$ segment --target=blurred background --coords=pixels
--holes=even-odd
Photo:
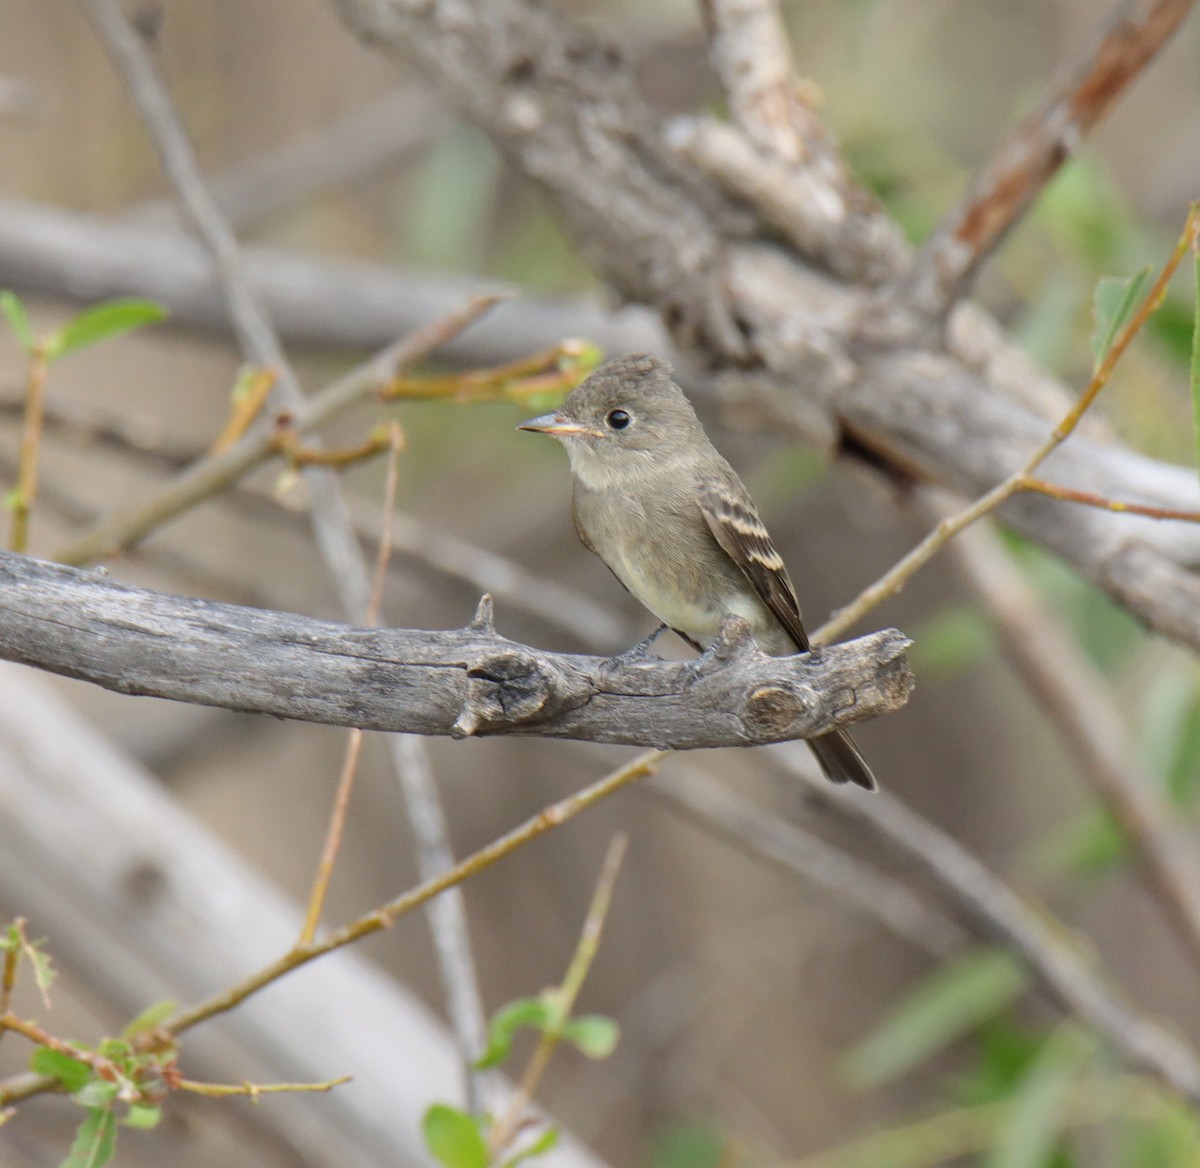
[[[913,1159],[907,1123],[1013,1095],[1059,1029],[1053,1009],[1016,991],[977,995],[959,1016],[921,1010],[921,988],[955,973],[831,894],[766,866],[634,788],[526,848],[464,888],[487,1009],[556,981],[568,962],[607,842],[619,827],[632,836],[606,936],[581,1002],[624,1023],[618,1055],[594,1064],[562,1051],[543,1086],[543,1104],[611,1163],[681,1168],[810,1158],[872,1132],[894,1135],[873,1164],[986,1162],[987,1151]],[[496,313],[607,303],[539,193],[507,168],[485,138],[392,64],[353,41],[323,0],[168,0],[135,5],[208,173],[226,193],[242,240],[324,259],[387,266],[415,282],[511,283],[529,298]],[[870,619],[913,636],[917,691],[904,712],[855,731],[880,780],[1027,895],[1085,933],[1096,961],[1139,1005],[1200,1037],[1197,972],[1138,879],[1111,824],[1098,812],[1052,722],[1001,660],[988,616],[945,555]],[[919,241],[1061,63],[1085,49],[1110,7],[1095,0],[972,3],[949,0],[813,0],[786,6],[798,71],[817,88],[851,167]],[[1200,25],[1192,20],[1147,71],[989,266],[979,295],[1035,359],[1076,387],[1087,380],[1095,280],[1164,260],[1200,187]],[[575,539],[565,459],[555,444],[513,431],[520,407],[438,402],[395,406],[410,443],[400,463],[400,511],[589,597],[613,619],[587,636],[499,599],[500,632],[554,650],[618,652],[652,623]],[[168,323],[84,352],[53,368],[47,402],[72,425],[49,431],[30,551],[46,557],[98,517],[149,493],[180,459],[202,453],[224,422],[241,357],[223,332]],[[69,214],[80,229],[115,221],[160,230],[174,221],[155,154],[90,26],[70,0],[9,0],[0,7],[0,198]],[[55,679],[64,696],[191,812],[296,900],[307,896],[344,746],[343,732],[112,694]],[[787,561],[811,627],[849,600],[923,535],[931,520],[874,475],[707,417],[713,437],[746,479]],[[214,499],[108,565],[111,576],[153,588],[341,619],[303,517],[305,490],[272,467],[254,477],[257,494]],[[1152,637],[1046,553],[1011,539],[1007,550],[1114,692],[1146,776],[1168,795],[1190,832],[1200,769],[1200,674],[1192,657]],[[466,854],[630,754],[543,741],[433,742],[428,743],[456,854]],[[1190,461],[1190,293],[1182,280],[1102,398],[1110,427],[1134,448],[1171,461]],[[626,47],[648,100],[665,116],[720,107],[695,4],[678,0],[572,5]],[[417,879],[409,828],[380,743],[369,739],[326,919],[337,922],[380,903]],[[243,1101],[173,1105],[159,1131],[122,1135],[118,1163],[324,1164],[258,1131]],[[1198,1147],[1192,1122],[1159,1106],[1052,1139],[1045,1165],[1179,1164]],[[481,589],[399,549],[388,581],[384,622],[443,629],[467,622]],[[64,1100],[32,1100],[0,1132],[0,1163],[56,1164],[79,1114]],[[426,923],[414,914],[362,949],[440,1012],[444,1009]],[[746,753],[715,752],[668,763],[667,775],[697,766],[782,817],[804,817],[802,801]],[[86,1039],[123,1022],[84,966],[66,965],[49,1022]],[[25,359],[12,335],[0,333],[0,477],[12,484]],[[310,390],[366,356],[365,349],[299,336],[288,349]],[[37,331],[58,326],[86,302],[29,290],[0,254],[0,283],[24,296]],[[384,468],[374,463],[345,472],[345,486],[366,514],[378,511]],[[378,409],[339,419],[329,441],[355,442]],[[0,1074],[22,1068],[26,1054],[11,1037],[0,1048]],[[25,910],[0,883],[0,919]],[[102,437],[114,426],[139,449]]]

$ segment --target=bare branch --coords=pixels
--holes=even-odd
[[[816,654],[774,659],[760,654],[740,621],[697,662],[650,661],[619,665],[600,658],[545,653],[499,637],[492,626],[488,597],[470,626],[453,632],[360,629],[284,614],[154,593],[60,566],[5,553],[0,554],[0,656],[117,690],[343,726],[438,735],[520,734],[685,748],[742,745],[806,737],[902,706],[913,686],[900,633],[887,631]]]
[[[924,243],[902,283],[912,303],[929,318],[940,321],[966,292],[979,269],[1086,136],[1173,35],[1193,7],[1195,0],[1123,0],[1084,60],[1063,72],[1039,106],[1014,130],[970,184],[961,201]]]
[[[112,297],[137,293],[165,305],[176,323],[224,331],[231,329],[228,309],[203,246],[182,232],[0,198],[0,261],[7,287],[87,304]],[[247,247],[242,254],[254,289],[283,338],[308,346],[330,346],[371,351],[384,347],[432,319],[443,316],[493,281],[448,276],[413,278],[382,264],[315,258],[273,248]],[[652,313],[632,307],[615,314],[580,296],[521,300],[503,307],[500,320],[483,322],[481,335],[456,338],[447,352],[465,365],[512,360],[571,336],[585,336],[611,353],[665,349],[665,333]]]
[[[794,77],[787,37],[777,0],[704,0],[703,9],[709,40],[710,57],[724,89],[731,114],[741,133],[706,118],[675,124],[670,142],[727,188],[753,204],[767,220],[782,229],[802,253],[841,277],[876,284],[895,274],[907,259],[908,249],[902,236],[874,199],[850,177],[830,134],[813,107],[813,94]]]

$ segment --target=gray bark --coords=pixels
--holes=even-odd
[[[732,621],[712,649],[695,661],[620,660],[548,653],[507,640],[496,633],[487,596],[470,626],[451,631],[357,628],[293,615],[141,590],[92,573],[0,552],[0,657],[121,691],[334,725],[431,735],[515,734],[678,749],[753,745],[804,738],[902,707],[914,683],[903,653],[909,641],[892,629],[813,654],[768,658],[754,647],[744,622]]]

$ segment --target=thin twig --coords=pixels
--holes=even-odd
[[[28,355],[24,415],[24,425],[20,447],[17,487],[12,502],[13,516],[10,543],[11,550],[24,553],[27,549],[30,516],[36,500],[38,481],[37,467],[43,428],[45,390],[48,372],[48,361],[44,343],[36,342]]]
[[[597,953],[616,881],[628,844],[628,837],[620,832],[609,844],[593,894],[580,938],[564,979],[553,995],[556,1024],[544,1029],[521,1078],[517,1091],[489,1134],[488,1145],[493,1161],[501,1161],[515,1138],[561,1036],[563,1027],[570,1020],[576,1000]]]
[[[260,1096],[274,1094],[309,1093],[327,1093],[352,1080],[352,1076],[346,1075],[318,1083],[287,1083],[257,1084],[246,1082],[239,1084],[221,1084],[180,1079],[173,1085],[179,1090],[210,1098],[223,1098],[245,1095],[257,1104]]]
[[[1200,229],[1200,202],[1190,208],[1183,230],[1174,250],[1160,271],[1154,283],[1097,365],[1088,385],[1075,404],[1024,464],[1010,476],[955,515],[942,519],[926,537],[881,577],[813,634],[813,642],[819,644],[834,641],[880,603],[902,590],[912,575],[932,559],[954,536],[1037,482],[1035,473],[1041,464],[1069,437],[1107,382],[1125,350],[1163,299],[1172,276],[1195,242]]]
[[[913,304],[930,319],[941,320],[967,291],[979,269],[1057,171],[1073,155],[1085,137],[1172,36],[1192,8],[1195,0],[1123,0],[1082,62],[1061,75],[1038,107],[1012,132],[970,184],[965,195],[924,244],[900,284]]]
[[[1200,511],[1188,509],[1175,509],[1112,499],[1096,493],[1073,489],[1037,478],[1025,477],[1021,483],[1021,491],[1039,494],[1062,501],[1071,502],[1120,514],[1130,514],[1160,520],[1200,523]]]
[[[1016,952],[1064,1008],[1102,1036],[1134,1067],[1146,1070],[1194,1105],[1200,1105],[1200,1059],[1187,1044],[1155,1022],[1135,1012],[1101,979],[1069,941],[1063,926],[1050,923],[1043,912],[1035,911],[952,838],[885,791],[861,799],[823,781],[806,753],[788,746],[772,753],[790,774],[803,780],[812,806],[823,809],[852,824],[933,881],[951,903],[978,928]]]
[[[488,868],[511,853],[557,827],[641,777],[653,772],[669,752],[648,750],[582,790],[546,808],[510,832],[493,841],[436,878],[424,881],[380,908],[353,921],[321,940],[303,948],[297,947],[234,986],[165,1020],[160,1029],[175,1036],[213,1017],[232,1010],[260,990],[310,961],[392,926],[398,918]],[[0,1081],[0,1107],[60,1088],[61,1084],[48,1076],[25,1073]]]
[[[1136,766],[1125,729],[1126,719],[1103,681],[1035,591],[1013,565],[994,533],[979,526],[954,541],[951,549],[969,583],[985,602],[1000,632],[1000,644],[1014,669],[1048,712],[1050,722],[1069,745],[1071,755],[1136,854],[1152,888],[1196,962],[1200,964],[1200,869],[1193,852],[1174,837],[1167,809],[1157,796],[1149,777]]]

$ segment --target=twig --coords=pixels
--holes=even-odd
[[[1150,779],[1133,764],[1133,753],[1124,730],[1126,718],[1113,700],[1108,688],[1034,590],[1012,564],[993,532],[977,526],[952,543],[952,551],[972,588],[982,597],[998,627],[1001,646],[1014,669],[1048,712],[1049,721],[1068,743],[1073,759],[1134,850],[1150,884],[1196,962],[1200,963],[1200,869],[1192,852],[1173,836],[1168,812],[1154,792]]]
[[[240,373],[234,388],[229,417],[209,449],[209,455],[220,454],[234,445],[244,435],[259,416],[275,384],[275,374],[273,370],[252,367]]]
[[[1088,385],[1073,407],[1020,468],[965,509],[940,521],[931,533],[873,584],[814,633],[812,640],[818,644],[835,640],[881,602],[899,592],[915,572],[927,563],[956,535],[1038,481],[1034,473],[1044,461],[1069,437],[1107,382],[1123,353],[1164,297],[1171,277],[1194,244],[1200,225],[1200,202],[1189,210],[1180,239],[1152,286],[1097,365]]]
[[[1021,491],[1039,494],[1062,501],[1071,502],[1120,514],[1130,514],[1160,520],[1200,523],[1200,511],[1188,509],[1177,509],[1117,500],[1092,492],[1077,490],[1035,478],[1024,477],[1020,486]]]
[[[1064,927],[1052,925],[950,837],[885,791],[861,800],[821,780],[806,754],[789,747],[773,753],[790,774],[803,780],[811,803],[854,825],[905,861],[911,868],[932,878],[945,897],[979,928],[1013,950],[1064,1007],[1108,1041],[1132,1066],[1148,1071],[1194,1105],[1200,1105],[1200,1062],[1192,1049],[1173,1034],[1131,1009],[1100,979],[1065,938]]]
[[[20,448],[17,486],[12,501],[12,524],[10,547],[12,551],[23,552],[27,549],[30,514],[36,500],[38,484],[37,466],[43,426],[45,393],[48,370],[47,354],[43,343],[36,342],[28,355],[23,430]]]
[[[488,1145],[493,1160],[500,1161],[519,1131],[522,1121],[562,1034],[562,1028],[570,1020],[576,1000],[597,953],[616,881],[628,844],[628,837],[621,832],[613,838],[606,853],[576,949],[561,985],[554,993],[555,1024],[543,1030],[520,1081],[517,1091],[489,1134]]]
[[[970,184],[962,200],[925,242],[899,286],[905,289],[911,303],[930,319],[940,321],[966,292],[981,266],[1061,166],[1072,156],[1087,134],[1167,42],[1193,7],[1193,0],[1123,0],[1100,37],[1081,63],[1063,73],[1037,108],[1010,135]]]
[[[116,0],[81,0],[137,107],[162,163],[187,213],[212,256],[229,305],[234,327],[247,360],[276,372],[276,384],[271,397],[287,412],[301,411],[306,397],[250,282],[237,240],[208,190],[197,159],[147,48],[126,20]],[[324,468],[309,465],[304,471],[312,496],[312,518],[316,540],[348,616],[360,620],[369,602],[369,580],[365,564],[352,534],[336,477]]]
[[[297,944],[302,947],[311,943],[316,932],[343,835],[349,802],[358,768],[364,736],[362,729],[352,728],[348,734],[329,822],[313,885],[309,895],[305,917]]]
[[[321,1083],[287,1083],[255,1084],[248,1082],[240,1084],[220,1084],[180,1079],[173,1085],[179,1090],[210,1098],[224,1098],[243,1095],[248,1097],[256,1104],[262,1095],[304,1093],[327,1093],[339,1086],[352,1081],[352,1076],[345,1075]]]
[[[342,927],[323,940],[292,951],[239,983],[206,1001],[178,1013],[164,1023],[162,1028],[176,1035],[216,1015],[231,1010],[260,989],[311,960],[391,926],[400,917],[446,890],[485,870],[514,851],[579,814],[640,777],[652,772],[667,752],[649,750],[584,789],[550,806],[436,877],[425,881],[386,905]],[[0,1103],[9,1101],[0,1094]]]

